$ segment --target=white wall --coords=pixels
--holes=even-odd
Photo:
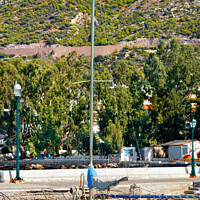
[[[151,168],[110,168],[96,169],[98,175],[101,180],[113,180],[121,178],[128,175],[129,179],[139,179],[160,178],[188,178],[191,171],[192,170],[185,167],[155,167]],[[60,169],[56,170],[20,170],[20,177],[24,179],[24,181],[39,181],[60,180],[80,180],[80,176],[83,172],[86,177],[87,177],[87,169]],[[16,171],[12,170],[13,171],[0,171],[4,173],[4,177],[5,181],[9,182],[11,178],[15,178],[16,174]],[[197,166],[196,170],[197,176],[198,174],[198,168]]]
[[[171,159],[180,160],[180,158],[183,158],[185,154],[187,154],[189,152],[188,147],[187,145],[183,145],[181,146],[169,146],[168,149],[168,158]],[[182,149],[186,148],[187,150],[187,152],[183,152],[185,151]]]

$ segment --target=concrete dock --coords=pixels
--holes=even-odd
[[[110,192],[115,193],[122,194],[130,194],[133,190],[134,187],[134,193],[142,195],[147,194],[153,194],[178,195],[182,194],[191,186],[194,181],[200,181],[200,178],[193,179],[189,178],[191,167],[155,167],[151,168],[118,168],[114,169],[110,168],[100,169],[96,169],[97,172],[101,180],[114,180],[126,176],[130,179],[126,182],[122,182],[116,187],[112,187]],[[10,183],[10,179],[15,177],[16,171],[13,170],[9,171],[3,171],[4,177],[5,182],[0,183],[0,192],[5,195],[12,199],[74,199],[70,192],[70,188],[80,186],[80,175],[84,173],[85,187],[87,183],[87,169],[59,169],[57,170],[20,170],[20,176],[25,180],[21,183]],[[198,167],[196,167],[197,176],[199,174]]]

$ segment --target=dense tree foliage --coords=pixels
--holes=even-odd
[[[169,45],[161,40],[155,53],[150,53],[144,49],[126,47],[119,54],[116,50],[113,55],[99,56],[96,58],[95,69],[95,79],[105,81],[95,81],[95,95],[94,120],[98,122],[99,128],[99,132],[95,133],[94,142],[94,152],[97,153],[98,146],[104,141],[103,149],[105,154],[119,152],[123,146],[150,146],[155,143],[161,143],[176,139],[190,138],[190,134],[186,135],[185,122],[191,119],[192,115],[198,120],[198,126],[194,137],[199,138],[199,107],[195,112],[191,112],[190,102],[199,104],[199,83],[200,63],[198,58],[199,52],[199,48],[188,45],[181,45],[178,40],[172,39]],[[70,147],[84,154],[89,153],[89,115],[90,99],[89,86],[90,74],[89,59],[74,52],[72,52],[68,56],[55,59],[49,57],[46,61],[36,57],[30,61],[19,58],[11,58],[7,61],[0,61],[0,81],[2,86],[0,89],[1,112],[0,117],[0,132],[8,135],[6,145],[9,151],[15,143],[16,139],[15,121],[16,117],[16,102],[13,92],[13,87],[16,81],[22,85],[22,97],[20,103],[20,146],[29,150],[32,155],[40,153],[45,149],[50,153],[57,153],[60,148],[67,149],[70,155]],[[152,103],[152,109],[146,110],[143,104],[144,100],[149,98]],[[140,61],[136,62],[133,57],[137,54]],[[112,86],[107,80],[113,80]],[[195,100],[190,97],[195,95]]]
[[[145,75],[153,89],[154,93],[152,98],[153,108],[151,112],[151,117],[155,127],[156,133],[155,137],[159,142],[168,141],[174,139],[181,139],[185,138],[183,134],[185,125],[185,121],[191,118],[190,114],[191,110],[191,106],[188,105],[194,101],[197,103],[199,96],[199,79],[200,65],[199,61],[196,57],[197,55],[192,46],[188,45],[180,45],[180,42],[177,40],[171,40],[170,46],[165,44],[161,39],[160,45],[158,47],[156,54],[150,54],[147,60],[145,68]],[[196,96],[194,100],[191,99],[192,95]]]

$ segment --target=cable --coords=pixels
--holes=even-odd
[[[140,167],[141,169],[141,164],[142,162],[144,167],[144,161],[141,160],[141,154],[140,150],[139,146],[140,148],[139,143],[137,137],[135,132],[134,131],[135,134],[134,134],[136,141],[136,145],[138,148],[139,153],[140,157]],[[151,178],[152,177],[150,173],[149,174],[148,169],[147,167],[147,172],[149,177]],[[156,190],[156,186],[154,182],[153,185],[155,190]],[[134,125],[133,128],[134,130]],[[141,179],[140,178],[140,180],[141,180]]]
[[[147,191],[154,194],[162,195],[164,195],[157,192],[150,190],[146,190],[148,189],[141,188],[142,190]]]
[[[11,200],[9,197],[2,192],[0,192],[1,196],[2,194],[3,200],[5,200],[5,197],[10,200]]]

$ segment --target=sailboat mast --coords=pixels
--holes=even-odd
[[[91,65],[90,63],[91,70],[90,87],[90,162],[89,166],[92,167],[93,165],[93,121],[94,115],[93,117],[94,101],[94,58],[95,54],[94,41],[94,36],[95,30],[94,32],[95,26],[94,22],[95,4],[95,0],[92,0],[92,3],[91,8],[92,6],[91,13]]]
[[[94,100],[94,56],[95,52],[94,45],[94,20],[95,4],[95,0],[92,0],[92,3],[91,8],[92,6],[91,15],[91,66],[90,64],[91,70],[90,87],[90,162],[89,167],[93,167],[93,120]],[[92,188],[90,188],[89,193],[89,199],[92,200]]]

